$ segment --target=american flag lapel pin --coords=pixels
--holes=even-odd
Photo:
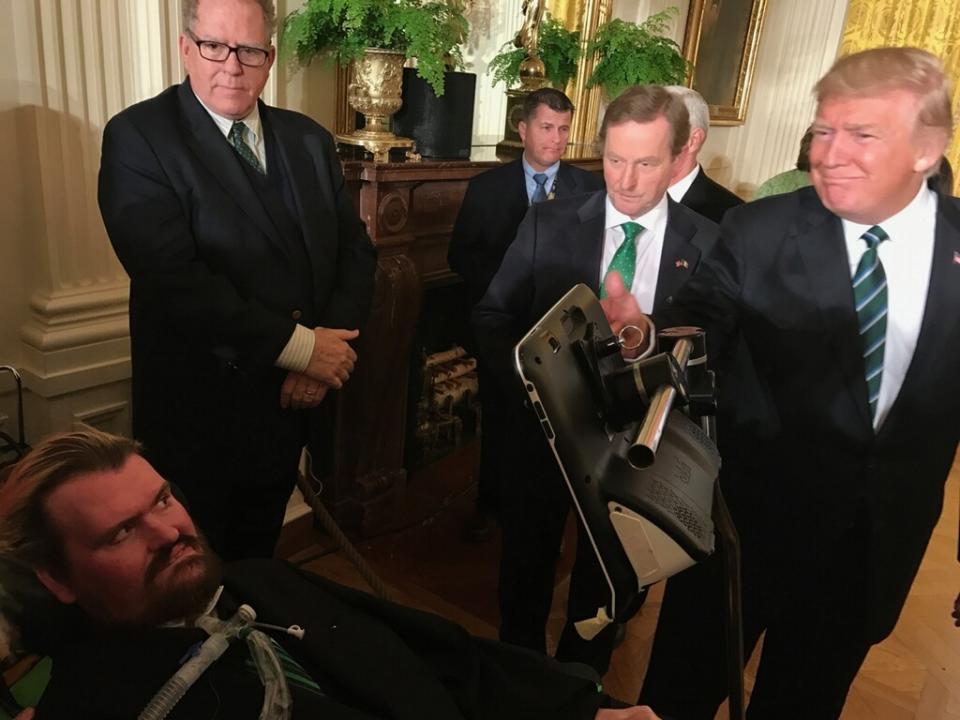
[[[675,261],[675,268],[689,269],[689,264],[686,259],[679,259]],[[955,253],[955,262],[960,262],[957,259],[957,253]]]

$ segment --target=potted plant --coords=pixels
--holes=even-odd
[[[596,54],[596,61],[593,72],[587,82],[588,87],[601,86],[608,99],[616,98],[626,87],[639,84],[675,85],[684,83],[688,72],[688,64],[682,55],[679,45],[665,35],[671,16],[678,13],[677,8],[672,7],[651,16],[641,24],[614,19],[599,28],[585,50],[589,54]]]
[[[456,4],[433,0],[307,0],[302,8],[291,13],[284,20],[281,32],[280,45],[282,55],[304,66],[316,58],[332,60],[343,66],[359,59],[371,48],[401,53],[405,59],[416,59],[418,75],[428,82],[437,94],[442,96],[444,89],[444,71],[447,65],[462,67],[463,61],[459,45],[466,36],[470,25]]]
[[[545,75],[552,86],[562,90],[576,73],[577,63],[580,57],[580,32],[568,30],[561,22],[547,15],[539,27],[539,56],[544,65]],[[491,61],[487,70],[492,74],[492,84],[504,83],[508,89],[520,83],[520,65],[527,56],[525,47],[517,47],[515,41],[509,41]]]
[[[459,5],[438,0],[307,0],[302,8],[289,14],[284,20],[280,37],[280,55],[304,66],[318,57],[350,68],[348,99],[350,105],[365,116],[365,128],[348,136],[337,136],[339,141],[362,146],[373,153],[376,161],[386,161],[390,147],[411,147],[413,141],[396,137],[390,130],[390,118],[401,106],[402,65],[406,59],[416,59],[418,75],[428,83],[439,97],[444,94],[444,73],[448,63],[458,68],[463,64],[459,44],[465,38],[469,25]]]

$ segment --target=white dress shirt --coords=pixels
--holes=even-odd
[[[631,220],[638,223],[645,229],[635,237],[636,259],[634,278],[630,290],[636,299],[642,312],[646,314],[652,313],[655,296],[668,214],[668,198],[666,192],[658,204],[646,213],[636,218],[631,218],[616,209],[607,195],[606,202],[604,241],[600,272],[600,280],[601,286],[613,257],[625,239],[624,233],[620,225]]]
[[[700,167],[698,163],[688,174],[668,188],[667,192],[671,198],[676,202],[680,202],[683,197],[689,189],[700,172]]]
[[[938,197],[924,183],[911,203],[895,215],[877,224],[886,232],[889,238],[878,245],[878,254],[886,276],[888,301],[887,327],[881,383],[874,423],[875,430],[881,427],[901,388],[915,350],[922,322],[929,285],[934,246]],[[868,247],[861,236],[870,226],[842,220],[847,251],[852,279],[861,256]]]

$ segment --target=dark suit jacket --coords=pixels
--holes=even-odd
[[[99,185],[99,204],[112,245],[131,279],[130,314],[135,435],[169,451],[202,445],[221,422],[239,426],[279,407],[279,386],[285,373],[272,366],[291,335],[297,318],[306,326],[357,328],[364,322],[372,296],[375,252],[352,205],[330,134],[304,115],[259,104],[267,146],[277,164],[269,173],[283,172],[292,195],[301,236],[282,236],[235,153],[191,90],[188,80],[119,113],[105,127]],[[270,453],[275,438],[263,437],[261,452]],[[210,416],[211,408],[229,408],[216,420]]]
[[[482,355],[493,368],[503,387],[515,385],[513,396],[522,396],[513,368],[513,347],[533,325],[575,284],[584,283],[598,294],[602,260],[606,191],[598,191],[588,195],[538,204],[531,207],[486,294],[473,313],[473,323]],[[703,255],[709,252],[717,238],[717,228],[714,223],[670,200],[667,223],[655,298],[655,308],[662,307],[695,272]]]
[[[818,567],[836,551],[846,529],[866,517],[869,530],[868,628],[874,641],[890,633],[901,609],[942,506],[944,482],[952,463],[960,432],[960,376],[956,365],[960,342],[960,200],[940,197],[929,291],[917,346],[899,395],[879,432],[872,428],[846,249],[840,219],[824,208],[812,187],[768,198],[729,211],[721,229],[721,238],[710,258],[676,296],[674,303],[654,315],[658,324],[694,323],[704,326],[719,362],[729,359],[730,340],[739,331],[744,337],[761,381],[767,388],[783,428],[772,442],[772,461],[768,468],[770,488],[763,512],[773,513],[784,537],[798,584],[812,592],[829,592],[830,588],[817,586]]]
[[[592,720],[603,701],[596,676],[585,666],[567,666],[520,648],[472,637],[462,628],[435,615],[388,603],[297,570],[277,560],[255,560],[227,565],[222,615],[229,616],[240,601],[252,605],[259,621],[286,627],[295,623],[306,630],[302,641],[271,633],[314,679],[327,696],[312,699],[312,707],[323,711],[315,715],[298,714],[295,702],[292,718],[320,717],[338,720],[406,719],[413,720],[533,720],[541,718]],[[185,653],[206,634],[194,628],[103,629],[76,622],[55,638],[56,646],[47,649],[57,670],[37,710],[37,719],[102,720],[135,718],[152,696],[177,669]],[[208,670],[178,704],[169,718],[257,718],[264,693],[256,673],[242,667],[246,653],[243,641],[233,641],[227,653]]]
[[[719,183],[711,180],[701,164],[700,169],[690,186],[680,199],[681,204],[719,224],[727,210],[738,205],[744,205],[742,200]]]
[[[515,238],[517,229],[527,212],[529,204],[522,161],[518,159],[475,176],[469,183],[452,232],[448,255],[449,267],[464,279],[471,308],[480,300],[498,269],[509,246]],[[556,187],[556,198],[563,198],[603,188],[603,181],[600,176],[562,162],[558,171]]]
[[[679,202],[689,208],[718,224],[722,221],[724,214],[731,208],[743,204],[743,200],[723,186],[712,180],[700,165],[697,176]]]

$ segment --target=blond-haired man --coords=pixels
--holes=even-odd
[[[250,560],[221,566],[169,484],[140,454],[140,446],[129,440],[89,429],[54,436],[42,442],[17,466],[0,490],[0,610],[14,610],[28,649],[52,655],[56,670],[37,708],[37,718],[109,720],[137,717],[158,690],[185,664],[209,660],[180,698],[166,705],[171,718],[257,718],[265,715],[296,719],[361,720],[377,718],[514,719],[547,717],[574,720],[657,720],[649,708],[628,708],[602,695],[598,681],[585,668],[562,665],[498,643],[472,638],[461,628],[438,617],[375,599],[275,560]],[[208,651],[217,644],[207,634],[224,634],[217,620],[233,616],[241,602],[254,609],[258,623],[228,637],[218,658]],[[150,717],[168,716],[155,708]]]
[[[908,48],[881,48],[843,57],[816,86],[817,108],[810,158],[813,187],[751,203],[728,212],[714,253],[666,311],[653,315],[657,325],[687,322],[705,325],[712,356],[721,371],[737,333],[744,336],[758,371],[760,384],[776,410],[779,428],[755,449],[768,470],[765,482],[724,486],[743,544],[746,641],[748,650],[767,631],[748,718],[834,718],[840,715],[850,685],[871,646],[892,632],[942,507],[944,483],[957,447],[960,381],[955,362],[960,345],[960,203],[929,190],[925,179],[935,171],[953,130],[948,83],[939,60],[925,51]],[[725,692],[720,623],[713,610],[721,606],[719,591],[712,592],[709,563],[670,580],[642,698],[666,716],[711,719]],[[608,313],[619,323],[638,319],[628,297],[608,299]]]

